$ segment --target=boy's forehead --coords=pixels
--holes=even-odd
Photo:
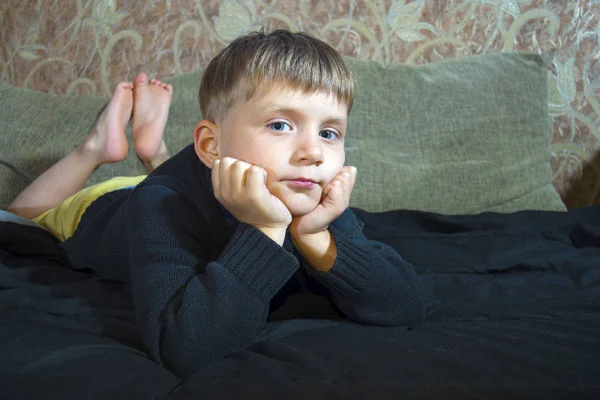
[[[309,91],[287,87],[279,85],[272,85],[258,89],[247,103],[249,103],[260,108],[261,113],[268,113],[278,111],[297,111],[299,112],[308,107],[318,107],[321,113],[331,115],[332,118],[345,120],[347,116],[348,105],[340,102],[335,94],[331,92],[315,90]]]

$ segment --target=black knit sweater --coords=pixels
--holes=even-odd
[[[90,269],[105,278],[130,283],[139,332],[153,359],[180,376],[187,376],[204,365],[245,347],[256,339],[269,320],[297,318],[339,318],[370,325],[411,327],[421,323],[424,314],[420,288],[414,269],[391,248],[379,242],[366,239],[362,232],[362,224],[349,209],[329,226],[338,250],[333,268],[324,273],[315,271],[294,247],[288,235],[282,247],[254,227],[238,221],[214,198],[209,169],[199,161],[191,145],[159,167],[134,189],[117,190],[100,197],[86,211],[75,234],[60,245],[74,268]]]

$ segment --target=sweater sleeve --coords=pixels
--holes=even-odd
[[[154,360],[183,378],[206,364],[244,348],[255,339],[265,324],[268,317],[270,299],[283,287],[300,265],[295,256],[281,247],[257,229],[246,224],[240,223],[220,257],[213,261],[207,260],[205,245],[206,217],[198,216],[202,212],[186,198],[165,187],[138,187],[129,199],[127,232],[129,239],[132,291],[137,322],[144,342]]]
[[[343,215],[344,223],[336,225],[332,224],[329,228],[337,248],[337,256],[332,268],[326,272],[317,272],[304,260],[308,274],[324,285],[338,309],[349,319],[365,324],[383,326],[405,326],[411,328],[421,324],[424,318],[424,308],[420,283],[412,265],[406,261],[392,248],[380,242],[367,239],[362,232],[362,225],[351,211],[347,210]]]

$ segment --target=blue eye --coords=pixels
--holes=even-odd
[[[328,140],[335,140],[335,139],[340,137],[340,136],[337,132],[330,130],[324,130],[319,133],[321,136],[322,137]],[[323,136],[323,134],[328,135],[332,135],[328,137],[327,136]]]
[[[291,126],[288,124],[284,122],[274,122],[269,124],[269,127],[273,130],[277,132],[284,132],[289,131],[291,130]],[[287,130],[286,128],[287,126]]]

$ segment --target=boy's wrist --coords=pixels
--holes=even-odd
[[[303,241],[310,242],[314,240],[318,240],[318,238],[322,238],[326,236],[329,232],[328,227],[320,231],[312,233],[307,233],[301,234],[296,230],[292,224],[290,227],[290,237],[295,241],[299,242]]]
[[[283,246],[286,234],[287,228],[285,227],[269,227],[255,226],[255,228],[259,230],[267,236],[278,244],[278,245]]]
[[[311,265],[316,270],[320,272],[328,272],[333,266],[337,257],[337,247],[334,238],[328,228],[324,230],[316,233],[303,235],[291,234],[291,238],[295,246]]]

